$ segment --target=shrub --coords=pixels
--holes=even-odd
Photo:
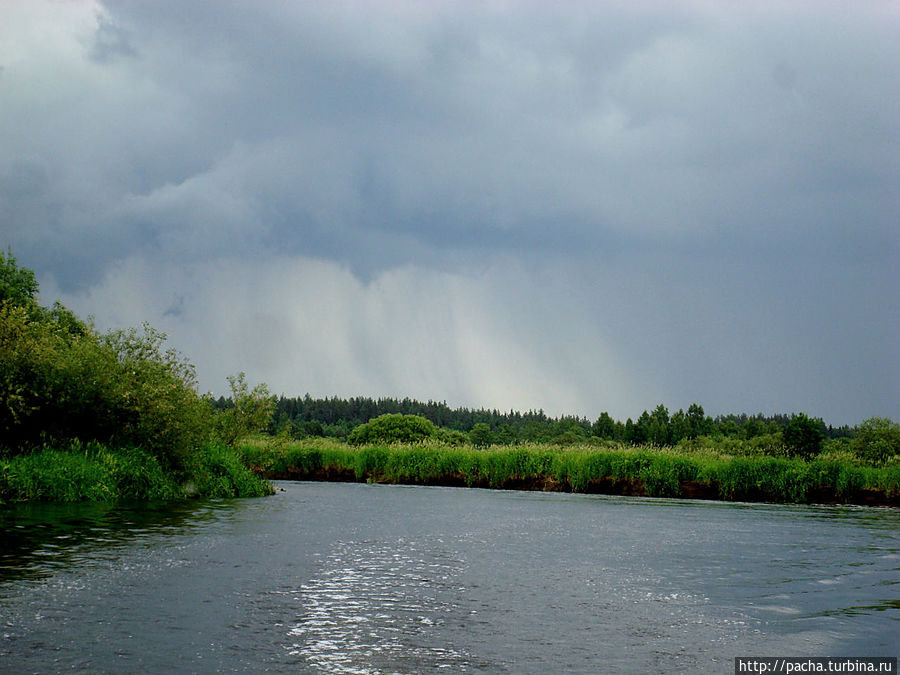
[[[851,442],[851,447],[856,456],[865,461],[874,464],[883,464],[900,453],[900,424],[894,422],[889,419],[875,417],[860,423],[856,437]]]
[[[373,419],[366,423],[358,426],[351,432],[347,442],[355,445],[368,444],[414,443],[435,437],[438,433],[436,428],[429,420],[415,415],[385,414]]]
[[[197,394],[194,368],[184,357],[172,349],[164,350],[166,335],[144,323],[141,331],[134,329],[114,331],[100,337],[101,346],[112,351],[115,360],[110,373],[111,385],[108,405],[118,423],[109,440],[118,445],[137,445],[151,452],[168,468],[179,469],[186,460],[209,436],[210,413],[208,404]],[[91,411],[86,409],[85,417],[92,419]]]
[[[490,446],[493,442],[493,435],[488,424],[481,422],[474,425],[468,436],[470,443],[476,447],[485,447]]]
[[[437,440],[442,443],[452,447],[457,447],[465,445],[470,442],[470,436],[464,433],[464,432],[453,429],[439,428],[437,434]]]
[[[44,499],[53,501],[167,498],[182,496],[176,481],[194,483],[194,493],[219,496],[264,494],[271,488],[249,473],[238,454],[225,446],[208,444],[214,430],[210,403],[197,394],[194,367],[175,350],[165,348],[166,335],[149,326],[100,334],[58,303],[46,310],[36,303],[37,284],[31,271],[19,268],[11,254],[0,254],[0,458],[10,458],[0,462],[0,495],[12,499]],[[230,442],[240,435],[266,425],[273,404],[263,384],[249,392],[242,373],[229,379],[234,399],[233,407],[218,419],[219,436]]]
[[[572,430],[565,431],[553,438],[552,443],[563,446],[570,446],[585,442],[585,437],[582,435]]]
[[[0,445],[7,454],[16,454],[47,445],[62,447],[74,438],[120,446],[140,446],[155,456],[168,468],[178,468],[207,435],[208,405],[196,394],[193,367],[173,350],[163,351],[166,336],[145,325],[142,330],[114,331],[101,336],[82,324],[83,332],[44,317],[35,318],[26,308],[0,305]]]

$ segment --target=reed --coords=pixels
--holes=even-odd
[[[221,443],[209,442],[199,450],[186,466],[183,476],[183,489],[187,496],[220,497],[256,497],[274,494],[274,490],[270,484],[249,469],[242,460],[240,453]]]
[[[470,445],[451,445],[433,441],[411,444],[375,445],[353,447],[331,439],[313,439],[296,442],[267,443],[258,439],[239,448],[245,462],[264,477],[321,480],[340,480],[481,487],[635,494],[657,497],[701,497],[727,500],[808,503],[813,501],[900,504],[900,466],[895,464],[882,467],[864,466],[844,458],[808,461],[755,454],[733,456],[703,448],[693,453],[682,448],[660,448],[649,446],[561,446],[534,444],[477,448]]]
[[[0,460],[0,503],[31,501],[74,502],[81,501],[170,500],[193,496],[225,497],[270,495],[273,491],[270,484],[249,470],[241,461],[239,454],[223,445],[209,444],[196,453],[190,465],[177,474],[166,472],[154,456],[138,448],[114,448],[95,442],[84,444],[74,440],[67,448],[44,448],[37,451]]]

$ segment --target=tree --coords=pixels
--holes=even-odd
[[[900,425],[887,418],[874,417],[867,420],[859,425],[856,437],[851,442],[851,448],[858,457],[874,464],[883,464],[900,453]]]
[[[112,441],[118,445],[137,444],[147,449],[171,467],[177,467],[209,437],[209,405],[196,392],[197,385],[194,366],[177,350],[164,348],[168,336],[146,323],[140,329],[114,330],[98,337],[98,341],[103,348],[112,352],[116,365],[110,372],[112,398],[110,402],[116,414],[118,429],[114,431]],[[89,341],[78,339],[73,344],[84,344]]]
[[[593,434],[601,439],[610,440],[614,440],[616,437],[616,425],[613,419],[608,412],[602,412],[593,426]]]
[[[649,421],[646,427],[647,431],[647,440],[651,443],[660,446],[669,445],[669,417],[667,408],[663,404],[659,404],[653,411],[649,418]]]
[[[192,366],[173,350],[163,350],[166,336],[145,325],[143,331],[114,331],[100,336],[60,305],[48,311],[7,303],[0,304],[0,445],[7,454],[16,454],[45,445],[63,445],[74,439],[84,442],[97,441],[120,447],[142,447],[169,468],[177,470],[208,436],[208,406],[196,393]]]
[[[552,441],[557,443],[570,444],[583,441],[585,437],[585,430],[581,422],[578,418],[570,416],[564,416],[552,425]]]
[[[670,434],[669,440],[672,445],[676,444],[684,438],[690,437],[690,428],[688,419],[683,410],[679,409],[676,413],[673,414],[670,420],[669,427]]]
[[[538,443],[546,441],[548,438],[547,427],[546,423],[533,419],[525,422],[519,437],[526,441]]]
[[[506,445],[512,445],[516,443],[518,439],[515,429],[509,424],[502,424],[497,429],[492,430],[494,442],[495,444]]]
[[[481,422],[475,424],[469,434],[469,440],[471,444],[477,447],[487,447],[493,443],[493,435],[488,424]]]
[[[244,371],[237,374],[226,377],[231,390],[232,406],[216,414],[216,431],[220,440],[229,445],[233,445],[250,434],[267,428],[275,403],[265,383],[258,384],[250,391]]]
[[[38,292],[39,285],[32,270],[19,267],[16,259],[8,248],[6,255],[0,252],[0,304],[7,303],[14,306],[23,306],[36,305],[36,296]]]
[[[630,443],[634,444],[638,443],[635,429],[635,425],[630,417],[626,421],[624,427],[623,435],[623,439],[626,443]]]
[[[783,432],[783,439],[790,454],[808,459],[820,453],[824,436],[822,420],[810,418],[804,413],[800,413],[793,416]]]
[[[696,403],[692,403],[687,410],[687,419],[689,430],[688,438],[695,438],[698,436],[709,434],[711,425],[710,421],[705,415],[703,407]]]
[[[649,438],[649,433],[651,418],[648,412],[644,410],[634,425],[631,442],[638,445],[648,442]]]

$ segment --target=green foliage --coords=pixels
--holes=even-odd
[[[36,305],[35,297],[39,287],[34,274],[32,270],[19,267],[16,259],[8,249],[6,255],[0,250],[0,305],[6,304],[17,307]]]
[[[615,422],[608,412],[603,411],[593,426],[592,433],[602,439],[609,440],[613,440],[617,438],[617,428]]]
[[[235,449],[219,443],[208,443],[197,453],[192,456],[186,469],[187,480],[185,485],[188,496],[223,497],[258,497],[272,494],[274,491],[271,485],[249,470],[242,460],[240,453]]]
[[[112,501],[120,499],[171,499],[180,495],[180,490],[169,474],[165,473],[156,459],[145,452],[134,448],[122,448],[114,451],[98,443],[83,444],[74,442],[64,449],[45,448],[35,452],[0,461],[0,501],[43,501],[72,502],[85,500],[100,501]]]
[[[450,429],[438,428],[436,437],[440,442],[450,446],[460,446],[468,444],[470,441],[470,436],[460,431]]]
[[[783,439],[791,455],[803,458],[811,458],[818,454],[821,450],[824,437],[822,420],[809,418],[804,412],[793,416],[783,432]]]
[[[689,431],[687,438],[693,438],[710,433],[712,425],[712,420],[706,417],[703,407],[697,403],[693,403],[688,408],[686,415]]]
[[[272,493],[272,486],[249,471],[236,451],[218,444],[207,444],[192,455],[181,476],[184,482],[180,486],[152,455],[138,448],[111,448],[95,442],[87,443],[74,442],[62,449],[46,448],[0,461],[0,502],[35,501],[71,502],[82,501],[113,501],[125,499],[148,500],[168,500],[191,496],[218,497],[253,497]]]
[[[644,411],[637,423],[616,421],[607,413],[602,413],[593,426],[585,419],[569,416],[550,418],[541,411],[520,412],[461,408],[452,409],[445,403],[386,398],[374,399],[366,397],[313,399],[308,394],[301,398],[278,398],[269,428],[271,434],[289,424],[294,438],[318,435],[346,439],[353,428],[383,414],[412,414],[424,417],[440,428],[468,433],[478,424],[487,424],[493,434],[492,445],[553,442],[570,442],[579,437],[578,443],[587,442],[592,438],[633,444],[652,443],[659,446],[674,446],[683,440],[692,440],[702,436],[712,436],[743,440],[779,434],[790,421],[790,415],[729,415],[710,418],[700,404],[692,403],[686,411],[680,409],[668,416],[667,408],[660,403],[652,412]],[[846,426],[836,428],[821,426],[828,439],[848,438],[854,435],[854,430]],[[318,433],[307,432],[307,425],[319,424]]]
[[[697,462],[687,458],[664,454],[659,454],[649,458],[646,464],[639,470],[638,474],[649,496],[660,497],[676,497],[681,495],[681,482],[685,480],[695,480],[700,470]]]
[[[571,446],[585,441],[585,437],[572,430],[568,430],[554,437],[552,440],[553,444],[564,446]]]
[[[265,383],[258,384],[250,391],[244,371],[227,377],[231,392],[231,406],[215,414],[215,434],[219,440],[229,446],[234,446],[236,442],[255,432],[263,430],[268,426],[274,406],[274,401]]]
[[[476,447],[487,447],[493,443],[493,435],[488,424],[481,422],[474,425],[468,436],[471,444]]]
[[[668,445],[670,441],[669,426],[669,416],[667,408],[660,403],[654,410],[650,416],[646,431],[648,442],[654,445],[661,446]]]
[[[111,350],[115,356],[115,363],[109,374],[112,384],[108,404],[118,422],[111,439],[116,444],[133,444],[144,448],[160,459],[166,467],[180,468],[209,435],[209,406],[197,395],[194,367],[173,349],[163,350],[166,336],[145,323],[142,330],[113,331],[99,338],[101,345]],[[84,415],[90,417],[90,410],[84,410]]]
[[[37,284],[31,271],[19,268],[14,257],[0,254],[0,471],[0,499],[92,500],[170,498],[183,495],[175,479],[192,483],[194,493],[215,496],[261,494],[270,489],[244,468],[235,452],[208,443],[213,425],[210,402],[198,396],[193,366],[176,351],[165,348],[166,335],[145,324],[141,329],[118,330],[100,334],[59,303],[46,310],[36,304]],[[222,427],[231,435],[266,426],[272,403],[263,384],[248,392],[242,375],[230,379],[235,402]]]
[[[36,319],[24,307],[0,306],[0,449],[10,455],[46,445],[63,446],[72,438],[121,446],[138,446],[156,456],[167,468],[178,468],[186,456],[200,443],[207,433],[208,407],[196,394],[192,367],[172,350],[162,350],[166,336],[145,325],[143,330],[115,331],[100,336],[60,306]]]
[[[762,455],[731,457],[700,450],[679,452],[646,446],[636,448],[621,445],[609,448],[528,444],[485,448],[446,445],[432,440],[413,444],[369,445],[354,448],[328,439],[312,439],[287,446],[241,446],[246,462],[271,475],[320,478],[330,476],[345,480],[427,484],[467,485],[475,487],[544,489],[589,492],[617,482],[645,495],[660,497],[681,497],[686,485],[705,487],[707,494],[729,500],[808,502],[819,494],[832,494],[836,500],[852,501],[872,490],[882,490],[889,497],[900,494],[900,464],[877,468],[856,465],[844,460],[818,460],[810,462],[799,459],[775,458]]]
[[[429,439],[437,436],[437,430],[433,423],[422,417],[414,415],[385,414],[355,428],[347,440],[353,445],[392,443],[412,443]]]
[[[856,437],[851,442],[851,447],[856,456],[865,461],[875,464],[884,464],[894,457],[900,455],[900,425],[887,418],[873,417],[859,425]]]
[[[51,308],[43,310],[43,318],[64,334],[74,337],[83,337],[88,336],[91,332],[92,328],[80,319],[72,312],[57,301]]]
[[[39,319],[27,308],[8,305],[0,306],[0,435],[0,443],[6,452],[17,452],[41,446],[46,442],[63,441],[72,438],[107,440],[112,436],[118,420],[108,404],[114,393],[115,353],[101,345],[93,334],[82,336],[71,334],[54,322]]]

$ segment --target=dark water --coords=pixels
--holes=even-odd
[[[900,649],[900,512],[850,507],[794,507],[455,489],[342,484],[280,483],[284,491],[271,498],[146,507],[34,506],[0,510],[0,672],[295,672],[360,673],[733,672],[734,656],[894,656]]]

